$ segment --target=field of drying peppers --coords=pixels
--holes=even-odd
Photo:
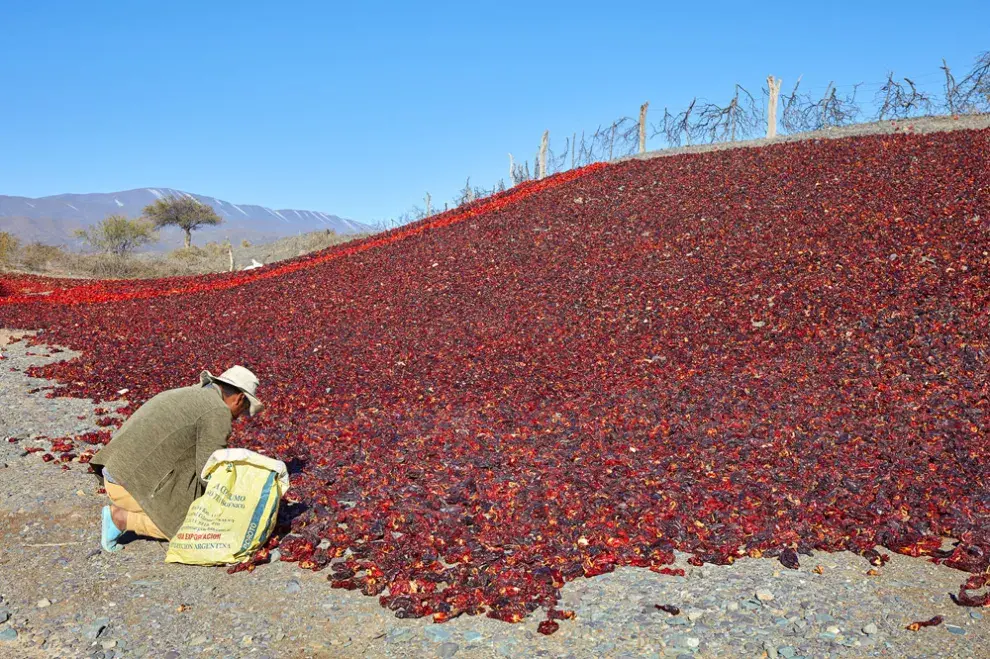
[[[540,632],[552,633],[571,613],[556,607],[563,582],[631,565],[669,574],[675,548],[693,555],[692,562],[726,564],[741,556],[766,556],[794,568],[810,550],[853,550],[877,566],[887,559],[876,547],[917,555],[972,573],[955,598],[960,605],[986,606],[990,544],[990,129],[815,141],[596,166],[530,184],[401,229],[251,273],[146,281],[106,282],[9,277],[0,282],[0,327],[44,330],[35,340],[81,350],[83,357],[34,372],[62,383],[64,393],[109,402],[123,389],[135,404],[166,388],[191,384],[200,371],[244,363],[260,375],[267,413],[235,429],[234,442],[286,460],[294,474],[284,523],[268,546],[306,569],[325,570],[331,587],[362,590],[401,617],[431,616],[439,622],[467,612],[516,622],[541,608]],[[112,427],[83,441],[107,441]],[[66,439],[63,453],[81,450]]]

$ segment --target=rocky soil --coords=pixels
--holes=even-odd
[[[567,584],[562,608],[574,609],[576,616],[551,637],[536,633],[537,617],[512,625],[481,617],[463,617],[442,625],[425,620],[400,620],[378,606],[377,599],[329,588],[325,574],[299,570],[294,564],[277,562],[250,573],[227,575],[224,569],[165,565],[165,543],[134,540],[116,555],[102,553],[99,546],[99,510],[106,502],[87,466],[72,461],[67,471],[24,449],[49,444],[42,436],[55,438],[96,429],[93,403],[87,400],[45,397],[53,383],[25,376],[28,367],[74,356],[18,341],[3,348],[0,372],[0,657],[167,657],[675,657],[682,658],[729,657],[990,657],[990,611],[959,608],[950,601],[964,574],[926,561],[896,555],[873,575],[866,560],[850,553],[803,555],[799,570],[788,570],[775,560],[741,560],[731,566],[694,568],[678,557],[687,577],[667,577],[632,568]],[[945,624],[911,633],[906,624],[943,615]],[[676,616],[656,608],[670,603],[681,610]],[[12,337],[11,332],[0,330],[0,346]]]

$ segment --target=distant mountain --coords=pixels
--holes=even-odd
[[[112,193],[66,194],[37,198],[0,195],[0,230],[11,232],[24,242],[39,241],[50,244],[78,247],[78,240],[73,237],[74,230],[88,227],[114,213],[138,218],[145,206],[167,196],[187,196],[211,206],[225,222],[215,227],[205,227],[193,233],[194,245],[227,238],[238,243],[245,239],[252,242],[267,241],[308,232],[331,229],[339,234],[372,233],[372,227],[356,221],[321,212],[289,209],[273,209],[257,205],[235,204],[212,197],[166,188],[142,188]],[[177,229],[163,229],[157,249],[168,249],[182,244],[182,231]]]

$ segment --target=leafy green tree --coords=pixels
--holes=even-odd
[[[151,221],[139,219],[130,219],[121,215],[111,215],[87,230],[79,230],[75,232],[76,237],[80,238],[92,248],[123,259],[140,246],[159,240]]]
[[[191,197],[185,196],[170,196],[158,200],[144,208],[144,215],[152,221],[156,229],[167,226],[177,226],[185,231],[185,248],[191,247],[191,232],[202,226],[209,225],[218,225],[223,221],[211,207]]]

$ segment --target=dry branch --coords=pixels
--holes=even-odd
[[[887,81],[878,91],[876,95],[876,104],[878,105],[877,120],[892,119],[901,119],[930,113],[932,109],[932,103],[929,95],[918,90],[914,82],[908,78],[903,78],[903,83],[894,79],[893,73],[888,73]]]
[[[752,96],[745,88],[736,83],[734,95],[725,107],[712,103],[705,103],[699,111],[697,121],[691,130],[698,137],[711,143],[726,141],[734,141],[738,138],[750,135],[759,125],[760,113]]]

